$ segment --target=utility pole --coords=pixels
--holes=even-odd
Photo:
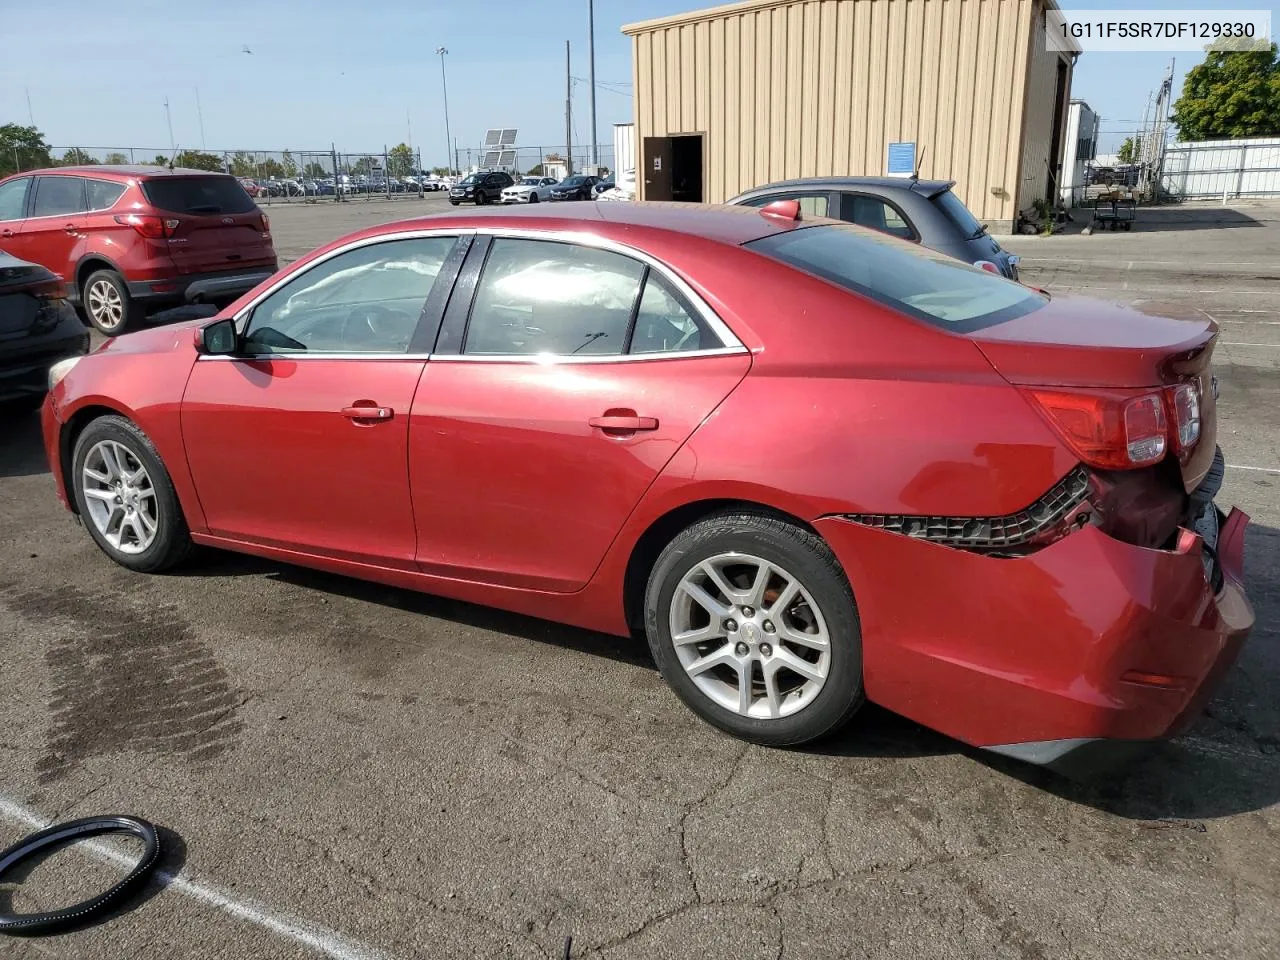
[[[445,69],[445,57],[448,53],[448,49],[442,46],[437,48],[435,52],[440,56],[441,60],[443,101],[446,132],[446,157],[448,163],[448,158],[451,154],[449,148],[453,141],[450,135],[448,114],[447,95],[447,83]],[[454,171],[452,169],[448,172],[452,175]]]
[[[573,175],[571,115],[571,100],[572,82],[570,72],[570,42],[566,39],[566,97],[565,112],[566,134],[566,178]]]
[[[201,140],[201,149],[204,150],[207,146],[205,138],[200,97],[198,87],[195,88],[195,95],[200,132]]]
[[[596,90],[594,68],[594,19],[593,10],[594,0],[588,0],[589,59],[588,79],[590,88],[589,94],[590,110],[590,146],[589,153],[590,163],[594,166],[598,166],[599,161],[597,144],[596,107]]]

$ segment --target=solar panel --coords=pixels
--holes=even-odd
[[[500,167],[507,168],[514,167],[516,163],[516,150],[501,150],[498,164]]]
[[[483,156],[482,162],[482,166],[486,168],[492,168],[500,166],[501,151],[495,150],[486,150]]]
[[[501,135],[503,131],[495,128],[486,131],[483,144],[485,148],[491,148],[499,145]]]
[[[516,144],[517,128],[505,128],[500,131],[500,136],[499,145],[503,147],[511,147]]]

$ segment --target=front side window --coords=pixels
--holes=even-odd
[[[31,178],[20,178],[0,185],[0,221],[10,221],[23,219],[25,215],[27,195],[31,182]]]
[[[1030,313],[1047,303],[1047,297],[1019,284],[945,256],[886,236],[878,236],[853,226],[840,224],[793,229],[750,242],[744,246],[938,327],[959,332],[967,332]]]
[[[468,323],[463,353],[473,355],[615,355],[621,353],[644,271],[643,265],[627,256],[578,244],[508,238],[494,239],[479,281]]]
[[[797,200],[803,216],[810,217],[830,217],[829,193],[799,194],[791,193],[783,195],[767,195],[755,197],[742,202],[744,206],[763,207],[771,203],[781,200]]]
[[[247,353],[407,353],[426,300],[440,270],[455,245],[454,237],[426,237],[389,241],[356,248],[314,266],[273,292],[253,310],[246,334],[245,347]]]
[[[85,208],[84,180],[78,177],[64,176],[38,177],[32,217],[63,215],[83,212]]]

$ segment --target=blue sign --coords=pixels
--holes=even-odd
[[[910,176],[916,171],[916,142],[890,142],[888,147],[887,174],[891,176]]]

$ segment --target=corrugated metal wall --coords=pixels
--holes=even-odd
[[[1045,31],[1039,28],[1040,17],[1036,15],[1037,29],[1033,30],[1030,38],[1032,50],[1030,68],[1027,77],[1025,123],[1022,140],[1023,145],[1019,176],[1018,209],[1027,211],[1035,200],[1048,197],[1047,185],[1057,89],[1058,64],[1065,61],[1059,52],[1047,49]],[[1070,95],[1070,68],[1067,67],[1067,87],[1062,91],[1063,101],[1061,118],[1064,128],[1067,114],[1067,101]],[[1053,161],[1055,165],[1061,161],[1061,152]],[[1043,8],[1037,3],[1037,11]]]
[[[1246,139],[1172,143],[1166,148],[1161,181],[1162,189],[1179,198],[1266,197],[1280,196],[1280,138]]]
[[[633,76],[638,149],[646,137],[698,132],[704,135],[705,199],[718,203],[746,189],[775,180],[806,176],[883,174],[888,141],[915,140],[923,151],[921,176],[957,180],[960,194],[975,215],[990,222],[1013,220],[1020,167],[1018,152],[1035,0],[780,0],[771,4],[751,2],[623,28],[633,36]],[[1054,87],[1054,67],[1042,57],[1035,63],[1036,83]],[[1041,158],[1048,150],[1048,119],[1034,129],[1046,141],[1037,148]]]

